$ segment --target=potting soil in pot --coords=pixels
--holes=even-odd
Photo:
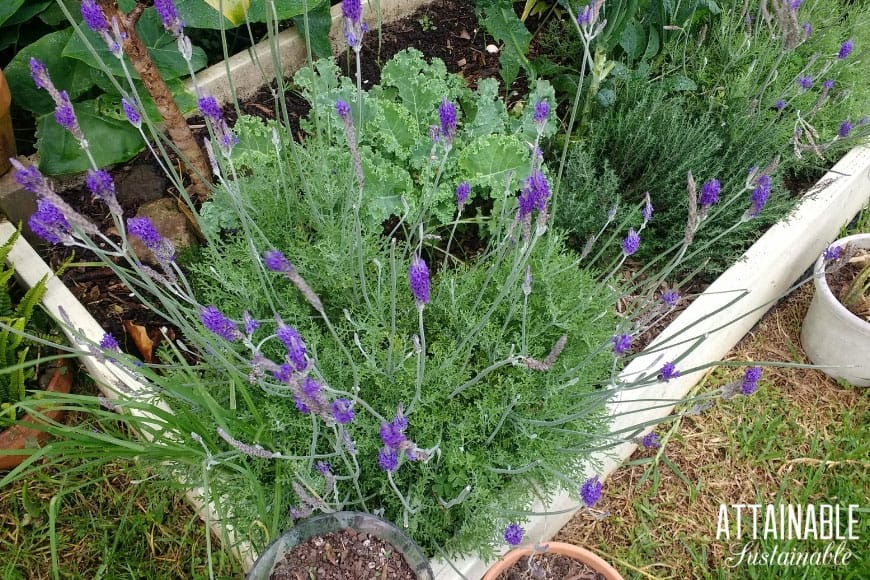
[[[317,536],[296,546],[285,554],[284,559],[276,563],[270,576],[270,580],[309,580],[313,578],[320,580],[416,580],[417,576],[399,551],[389,543],[373,535],[348,529],[327,535]]]
[[[530,556],[525,556],[520,559],[509,569],[498,576],[497,580],[603,580],[604,576],[580,562],[569,557],[553,553],[544,553],[531,556],[532,562],[530,562]]]

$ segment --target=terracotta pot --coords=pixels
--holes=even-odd
[[[561,542],[548,542],[547,553],[556,554],[568,557],[580,562],[599,573],[607,580],[624,580],[619,572],[599,556],[585,548]],[[482,580],[495,580],[499,575],[508,570],[523,557],[534,553],[533,549],[514,549],[509,552],[492,566],[486,573]]]
[[[824,256],[819,256],[814,269],[814,279],[815,291],[814,296],[802,326],[801,343],[809,359],[815,364],[820,366],[819,370],[836,379],[845,379],[853,385],[865,387],[870,386],[870,324],[847,309],[834,295],[827,283]],[[837,240],[834,244],[842,247],[851,242],[859,249],[870,249],[870,234],[858,234]]]
[[[33,424],[39,421],[29,415],[22,418],[21,422],[6,429],[0,433],[0,449],[13,450],[37,447],[43,445],[48,437],[48,433],[42,430],[27,427],[28,423]],[[73,365],[68,359],[58,361],[49,383],[43,391],[51,393],[69,393],[72,385],[73,375]],[[25,455],[0,455],[0,470],[12,469],[17,466],[29,456]],[[53,421],[61,421],[65,411],[59,410],[48,410],[43,413]]]
[[[0,70],[0,175],[5,174],[10,168],[9,157],[16,157],[16,149],[14,137],[12,129],[10,108],[11,104],[11,95],[10,90],[1,68]]]

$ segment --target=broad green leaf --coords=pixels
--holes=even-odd
[[[503,192],[508,172],[511,172],[511,183],[517,183],[528,176],[529,166],[529,150],[520,140],[510,136],[493,134],[476,139],[462,150],[458,159],[458,164],[461,170],[461,174],[468,176],[472,186],[483,186],[491,188],[494,194]]]
[[[175,38],[164,29],[157,13],[153,10],[146,10],[138,22],[136,29],[142,41],[164,80],[188,76],[188,67],[178,50]],[[125,73],[120,62],[109,51],[103,39],[88,28],[84,27],[82,29],[88,41],[111,71],[113,75],[123,77]],[[97,69],[101,69],[100,63],[94,57],[78,34],[72,36],[63,51],[64,56],[80,60]],[[195,71],[203,68],[207,61],[204,51],[198,47],[194,47],[191,61]],[[137,76],[127,60],[129,69],[136,79]]]
[[[5,22],[4,26],[11,26],[27,22],[44,11],[54,4],[51,0],[44,0],[42,1],[34,1],[28,2],[16,12]]]
[[[694,91],[698,88],[696,83],[691,79],[683,75],[677,75],[667,79],[665,82],[667,89],[671,91]]]
[[[627,24],[622,33],[619,44],[625,52],[629,60],[634,61],[638,59],[647,45],[645,30],[643,26],[636,21],[632,21]]]
[[[97,165],[101,167],[127,161],[144,148],[144,143],[138,131],[127,122],[102,115],[98,112],[95,101],[87,101],[73,104],[78,120]],[[39,154],[39,168],[44,174],[53,175],[74,173],[84,171],[90,167],[90,163],[77,142],[68,132],[57,124],[53,114],[47,114],[37,119],[37,147]]]
[[[660,38],[659,31],[655,28],[650,28],[648,42],[645,50],[642,59],[646,61],[651,59],[658,54],[660,47]]]
[[[180,18],[184,21],[186,26],[193,28],[220,29],[221,28],[229,29],[235,26],[230,20],[220,14],[220,12],[211,6],[204,0],[175,0],[175,6]]]
[[[116,87],[109,81],[106,75],[94,69],[90,69],[95,85],[107,93],[96,98],[105,97],[100,103],[113,103],[119,107],[115,109],[106,109],[106,113],[119,120],[126,120],[126,116],[120,106],[120,99],[123,95],[118,92]],[[197,107],[197,98],[188,91],[183,81],[179,79],[173,79],[166,82],[182,115],[194,111]],[[144,113],[151,119],[157,122],[162,118],[141,80],[134,80],[137,93],[143,100]]]
[[[501,74],[506,86],[510,87],[518,74],[520,66],[525,67],[530,76],[534,74],[526,57],[532,36],[521,20],[516,16],[512,3],[502,0],[485,7],[480,22],[489,33],[504,44],[500,58]]]
[[[499,85],[495,78],[481,79],[478,83],[478,88],[475,98],[476,113],[470,126],[466,125],[466,130],[470,130],[471,138],[499,132],[503,129],[506,112],[504,102],[498,97]]]
[[[332,21],[330,9],[330,3],[323,0],[313,0],[307,18],[310,31],[306,28],[304,14],[293,18],[296,28],[310,44],[314,55],[320,58],[332,58],[332,47],[329,35]]]
[[[62,24],[66,24],[68,20],[62,9],[61,9],[56,0],[49,2],[50,6],[40,13],[39,17],[41,21],[50,26],[56,26]],[[80,13],[80,0],[63,0],[63,3],[71,14],[76,15]]]
[[[0,3],[0,25],[2,25],[21,7],[25,0],[5,0]]]
[[[392,215],[401,215],[403,211],[402,196],[413,209],[416,205],[418,197],[411,177],[405,170],[394,164],[388,162],[379,155],[366,148],[362,149],[363,171],[365,179],[364,192],[364,210],[368,223],[373,226],[379,224]]]
[[[54,103],[46,91],[37,88],[32,80],[29,63],[31,58],[36,58],[45,64],[54,83],[58,90],[67,90],[71,99],[75,99],[92,87],[93,83],[88,66],[78,61],[62,58],[62,49],[68,42],[73,33],[72,29],[65,29],[48,35],[22,49],[13,59],[4,71],[9,83],[14,103],[39,116],[54,110]]]
[[[250,0],[204,0],[213,8],[219,12],[235,26],[242,24],[245,20],[245,16],[250,6]]]
[[[427,127],[437,119],[437,109],[442,99],[457,100],[463,92],[464,84],[461,78],[448,74],[444,62],[436,58],[427,64],[422,53],[414,49],[406,49],[395,55],[382,69],[381,87],[389,87],[394,90],[418,127]]]
[[[405,108],[391,101],[383,100],[379,104],[379,113],[376,118],[378,129],[377,133],[380,144],[387,151],[402,158],[407,158],[408,150],[414,146],[418,133],[412,130],[413,120]]]
[[[15,44],[19,42],[19,26],[10,26],[6,27],[0,28],[0,52]]]

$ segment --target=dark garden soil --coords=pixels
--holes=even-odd
[[[285,555],[284,559],[276,564],[270,577],[271,580],[309,580],[313,578],[320,580],[416,580],[417,576],[400,553],[389,543],[373,535],[348,529],[323,536],[317,536],[295,547]]]
[[[496,580],[603,580],[604,576],[580,562],[568,557],[552,553],[545,553],[523,557],[508,570],[499,575]]]

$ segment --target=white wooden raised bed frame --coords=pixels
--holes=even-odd
[[[725,272],[660,334],[651,348],[690,328],[675,344],[651,354],[637,356],[622,373],[624,377],[655,373],[665,361],[681,359],[680,368],[691,368],[723,358],[787,289],[805,272],[845,225],[870,201],[870,148],[863,146],[853,149],[828,172],[792,214],[775,225],[745,253],[742,259]],[[42,305],[57,318],[63,308],[73,325],[90,340],[99,343],[105,332],[23,238],[19,238],[8,259],[20,280],[30,287],[46,274],[50,275]],[[225,103],[232,95],[225,71],[230,70],[237,93],[244,97],[271,80],[274,73],[269,46],[264,43],[198,75],[199,87]],[[611,427],[614,431],[669,415],[672,406],[649,410],[651,399],[676,400],[685,396],[702,378],[703,372],[697,372],[625,394],[626,400],[649,399],[642,403],[616,400],[608,407],[615,417]],[[578,499],[563,492],[547,506],[536,504],[531,510],[559,514],[533,517],[525,527],[528,539],[549,540],[574,514]],[[432,566],[438,580],[480,579],[490,564],[475,557],[449,562],[434,559]],[[235,541],[233,530],[220,531],[213,506],[202,503],[200,491],[193,489],[186,496],[219,539],[225,532],[247,570],[256,554]],[[278,35],[284,75],[305,63],[305,42],[291,29]],[[404,16],[433,0],[381,0],[384,22]],[[610,475],[632,454],[637,445],[626,443],[601,456],[602,479]],[[81,361],[98,384],[113,384],[118,376],[93,356],[82,356]],[[332,8],[333,20],[333,45],[342,46],[340,5]],[[6,241],[16,229],[7,221],[0,222],[0,244]],[[708,334],[699,347],[684,355],[692,344],[684,339]],[[130,388],[146,389],[144,385],[127,382]],[[105,390],[107,397],[118,396],[115,391]],[[76,338],[68,331],[68,339],[75,344]],[[249,54],[256,53],[259,66]],[[741,300],[733,301],[738,294],[745,294]]]

